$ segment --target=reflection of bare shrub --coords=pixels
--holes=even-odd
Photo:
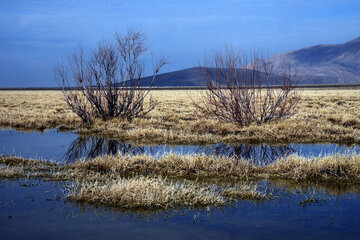
[[[272,163],[278,159],[282,158],[295,153],[295,150],[289,146],[262,145],[249,145],[245,144],[235,145],[217,144],[210,147],[205,146],[204,153],[225,157],[230,157],[230,159],[246,160],[246,159],[258,166],[267,165]]]
[[[158,59],[153,69],[153,77],[150,86],[144,89],[140,89],[140,81],[144,73],[144,65],[141,59],[142,54],[147,50],[144,46],[145,38],[141,32],[129,31],[126,35],[115,34],[115,42],[99,42],[98,47],[91,53],[90,57],[86,58],[81,48],[69,57],[66,64],[59,64],[55,66],[55,77],[62,89],[66,102],[73,112],[79,116],[85,124],[92,124],[94,118],[100,118],[105,121],[112,118],[120,117],[128,120],[145,115],[155,107],[155,102],[150,99],[148,108],[144,108],[144,99],[148,94],[159,70],[167,62],[163,56]]]
[[[72,142],[66,153],[65,158],[66,162],[74,162],[82,158],[89,159],[97,157],[104,155],[114,155],[118,154],[127,155],[131,155],[144,154],[145,152],[144,147],[138,147],[126,142],[119,141],[110,139],[98,138],[90,136],[80,136]]]
[[[203,70],[207,91],[200,103],[194,103],[198,115],[203,118],[214,118],[230,122],[234,122],[241,127],[246,126],[254,122],[259,124],[274,120],[288,117],[293,114],[299,100],[299,96],[292,85],[293,78],[295,77],[288,68],[284,70],[282,74],[276,75],[272,72],[273,68],[270,64],[261,58],[256,53],[250,56],[242,53],[237,53],[231,48],[227,48],[223,53],[214,54],[213,58],[206,59]],[[280,85],[277,89],[271,86],[276,84]]]

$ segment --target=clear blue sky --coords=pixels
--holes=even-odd
[[[87,49],[94,48],[100,38],[110,39],[115,31],[123,32],[130,27],[144,31],[148,37],[148,45],[154,52],[163,51],[170,59],[170,63],[162,72],[171,71],[196,66],[206,50],[218,50],[228,43],[236,47],[258,49],[269,55],[322,43],[341,43],[360,36],[360,0],[354,0],[245,0],[203,0],[159,1],[125,0],[121,1],[111,0],[0,0],[0,87],[21,87],[56,86],[53,76],[52,68],[55,61],[65,57],[80,44]]]

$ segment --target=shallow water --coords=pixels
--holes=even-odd
[[[306,238],[317,239],[357,239],[360,232],[360,186],[334,186],[330,189],[323,189],[318,186],[300,186],[288,188],[284,185],[277,185],[266,180],[259,185],[262,190],[274,193],[274,198],[261,202],[256,202],[241,200],[225,207],[213,208],[185,208],[154,212],[146,212],[139,210],[124,210],[76,204],[65,200],[66,190],[65,183],[57,182],[45,182],[38,180],[18,180],[12,181],[0,180],[0,239],[77,239],[224,239],[302,239]],[[171,152],[181,154],[202,154],[248,158],[252,159],[260,164],[267,164],[280,157],[295,153],[305,156],[314,156],[338,153],[360,152],[358,146],[349,147],[332,144],[246,145],[226,145],[222,144],[195,146],[138,146],[128,143],[109,139],[80,136],[73,132],[59,132],[55,130],[49,130],[42,132],[19,132],[9,129],[0,131],[0,154],[13,154],[29,158],[71,162],[81,158],[90,158],[105,154],[148,154],[160,156]]]
[[[30,132],[20,132],[10,129],[5,130],[0,130],[0,154],[7,155],[15,155],[27,158],[50,160],[54,160],[58,162],[72,162],[81,158],[91,158],[106,154],[114,154],[118,153],[125,154],[147,154],[155,156],[160,156],[171,153],[186,154],[202,154],[222,156],[229,156],[250,159],[260,164],[267,164],[272,162],[279,157],[284,157],[291,154],[298,154],[305,157],[333,154],[353,153],[352,152],[360,153],[359,146],[346,147],[333,144],[299,144],[277,145],[266,145],[268,144],[256,145],[241,144],[235,145],[218,144],[212,145],[183,145],[173,146],[167,145],[139,146],[126,142],[103,138],[98,138],[90,136],[80,136],[73,132],[60,132],[56,130],[47,130],[41,133],[36,131]]]
[[[74,239],[78,240],[85,239],[224,239],[326,239],[357,239],[360,232],[360,196],[356,193],[349,193],[338,196],[327,194],[321,190],[315,192],[311,190],[290,192],[285,189],[279,189],[281,196],[262,202],[240,201],[233,205],[221,208],[205,209],[178,209],[151,213],[123,211],[114,209],[104,209],[78,205],[65,200],[61,191],[63,187],[61,183],[36,181],[10,181],[0,180],[0,239]],[[308,198],[317,199],[316,203],[303,203]]]

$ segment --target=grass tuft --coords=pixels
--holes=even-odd
[[[171,154],[157,159],[148,155],[134,156],[103,156],[87,161],[79,161],[66,165],[37,160],[30,160],[13,157],[0,157],[0,178],[10,179],[23,178],[28,178],[58,181],[69,181],[73,183],[70,187],[68,198],[73,201],[96,205],[102,205],[126,208],[169,208],[181,206],[194,206],[221,205],[238,199],[259,200],[264,200],[272,196],[272,193],[262,192],[254,182],[258,179],[268,179],[272,181],[286,181],[296,183],[318,183],[338,193],[337,186],[346,186],[346,189],[358,191],[358,184],[360,180],[360,155],[354,154],[327,156],[308,159],[294,155],[282,158],[266,166],[258,166],[246,160],[240,160],[228,157],[219,157],[200,155],[177,155]],[[241,178],[242,184],[238,183]]]
[[[180,206],[196,206],[219,205],[225,204],[225,199],[210,188],[201,187],[193,183],[187,182],[186,184],[178,182],[167,182],[162,179],[154,178],[136,177],[138,178],[126,179],[122,179],[102,184],[95,182],[76,185],[72,186],[67,199],[79,202],[91,204],[100,204],[113,207],[130,208],[170,208]]]

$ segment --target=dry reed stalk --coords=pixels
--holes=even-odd
[[[70,168],[76,169],[80,171],[91,171],[104,173],[109,172],[115,172],[126,175],[142,175],[159,174],[165,176],[188,177],[186,176],[199,177],[233,177],[241,179],[247,179],[253,177],[280,177],[292,179],[305,179],[309,180],[332,179],[342,180],[345,179],[360,180],[360,155],[338,155],[313,158],[309,159],[295,155],[292,155],[285,158],[281,158],[266,166],[258,166],[246,159],[239,159],[228,157],[217,157],[201,155],[182,155],[170,154],[157,159],[148,155],[130,156],[103,156],[87,161],[70,164]]]
[[[102,184],[95,182],[78,185],[73,185],[69,193],[68,198],[70,200],[92,204],[101,204],[115,207],[130,208],[135,208],[139,207],[144,208],[167,208],[179,206],[224,205],[225,201],[222,197],[211,189],[197,186],[196,184],[190,183],[185,184],[177,182],[167,182],[162,179],[138,177],[140,178],[126,179],[122,179]]]

